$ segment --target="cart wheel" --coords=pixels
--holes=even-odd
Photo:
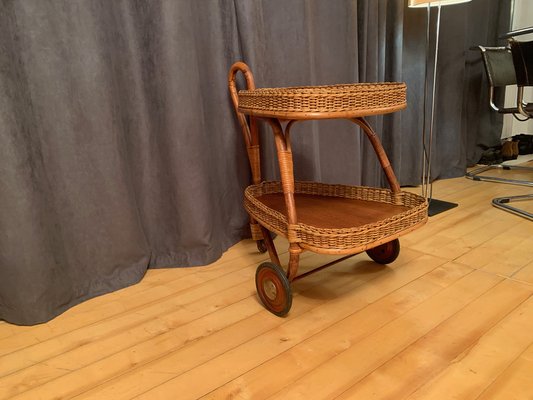
[[[258,251],[263,254],[264,253],[266,253],[268,249],[267,248],[264,239],[260,239],[262,240],[257,240],[256,243]]]
[[[292,303],[292,294],[289,281],[282,268],[277,265],[270,262],[265,262],[260,264],[256,271],[256,287],[258,295],[265,308],[274,314],[281,317],[286,315],[290,310]]]
[[[396,260],[399,254],[400,250],[400,243],[398,239],[396,239],[389,242],[383,244],[374,248],[367,250],[366,252],[371,259],[380,264],[387,264],[391,263]]]

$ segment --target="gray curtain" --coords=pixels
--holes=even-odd
[[[136,0],[2,0],[0,8],[0,319],[19,324],[34,324],[48,320],[81,301],[138,282],[148,268],[206,265],[220,256],[224,250],[247,235],[247,217],[241,205],[242,190],[250,182],[246,155],[227,93],[226,79],[229,66],[238,59],[251,65],[258,86],[306,85],[366,81],[406,81],[409,86],[409,110],[387,116],[371,118],[385,145],[402,184],[420,183],[421,78],[423,74],[425,16],[418,10],[407,10],[403,0],[290,0]],[[444,85],[439,85],[438,150],[435,161],[435,177],[459,176],[464,172],[468,131],[475,118],[488,118],[489,112],[479,107],[472,116],[464,111],[470,104],[465,93],[465,52],[474,27],[486,27],[474,3],[443,10],[442,51]],[[369,145],[360,137],[358,129],[344,121],[302,122],[295,131],[294,147],[297,178],[382,186],[385,182]],[[265,147],[264,166],[268,178],[277,176],[271,135],[262,134]],[[496,0],[483,1],[491,10],[500,3]]]
[[[17,324],[31,324],[47,320],[82,300],[138,282],[148,267],[179,267],[209,264],[243,236],[246,216],[241,204],[242,191],[249,175],[243,146],[229,105],[225,77],[232,62],[240,58],[233,3],[226,1],[56,1],[29,0],[23,1],[3,1],[0,16],[0,171],[0,317]]]

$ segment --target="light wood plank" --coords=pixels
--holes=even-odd
[[[473,267],[508,276],[512,276],[514,272],[529,263],[533,261],[533,227],[530,221],[517,221],[511,226],[505,229],[502,229],[489,240],[476,247],[463,256],[458,258],[457,261],[464,263]]]
[[[318,296],[312,296],[313,292],[298,296],[293,307],[304,301],[308,304],[306,308],[306,314],[311,313],[310,317],[315,323],[310,325],[308,317],[300,318],[291,311],[290,318],[285,320],[267,315],[265,322],[274,319],[275,325],[270,325],[268,329],[257,333],[256,338],[241,342],[239,347],[233,349],[224,347],[222,352],[220,346],[209,346],[210,357],[203,361],[197,358],[191,358],[189,349],[169,355],[155,363],[149,364],[116,380],[112,386],[102,388],[103,390],[90,393],[80,398],[129,398],[142,393],[149,387],[154,387],[166,381],[160,373],[171,371],[178,375],[184,374],[212,359],[217,359],[222,354],[222,358],[227,358],[226,354],[232,354],[236,351],[246,355],[239,363],[248,365],[249,360],[265,354],[258,349],[267,349],[273,351],[288,348],[303,338],[310,335],[336,316],[352,312],[367,305],[370,300],[381,297],[395,288],[399,280],[403,282],[412,280],[443,262],[442,260],[422,255],[420,262],[412,262],[407,265],[395,267],[407,272],[398,276],[391,276],[385,272],[371,280],[372,285],[362,285],[348,276],[348,281],[336,295],[328,300]],[[235,335],[231,332],[222,332],[216,340],[221,343],[230,343]],[[205,375],[200,386],[205,387],[210,381],[220,378],[209,374],[209,381]],[[321,282],[320,276],[316,275],[319,288],[328,283]],[[257,354],[249,347],[258,342]],[[324,305],[332,302],[338,305],[332,309]],[[238,330],[250,330],[247,326],[243,324]],[[132,381],[140,382],[139,385],[131,386]],[[214,375],[222,375],[225,368]],[[276,346],[271,348],[268,343],[272,343]],[[338,277],[333,281],[337,281],[343,277]],[[234,361],[225,365],[234,365]],[[369,278],[365,275],[360,278]]]
[[[514,279],[525,282],[531,284],[533,284],[533,262],[530,263],[519,270],[513,275],[512,274],[513,279]]]
[[[481,400],[529,400],[533,398],[533,345],[530,345],[528,349],[522,353],[485,391],[476,399]]]
[[[471,272],[471,269],[459,264],[449,263],[429,272],[418,279],[400,288],[330,327],[284,352],[268,361],[262,363],[257,367],[221,386],[202,398],[209,399],[241,398],[252,399],[264,399],[286,386],[305,374],[349,347],[351,343],[355,343],[411,309],[418,305],[465,275]],[[276,371],[285,371],[281,375]],[[232,373],[238,372],[232,369]]]
[[[403,399],[413,392],[430,378],[450,365],[458,356],[476,343],[484,334],[521,303],[531,296],[533,288],[528,288],[510,281],[503,282],[482,295],[450,318],[442,323],[390,360],[356,383],[339,397],[339,399],[350,399],[378,397],[382,399]]]
[[[474,399],[479,396],[487,385],[492,383],[505,369],[509,367],[512,363],[533,341],[532,330],[533,332],[533,298],[530,298],[492,329],[471,348],[462,353],[451,365],[407,398],[411,400],[420,399]]]
[[[95,351],[95,355],[87,362],[82,363],[76,371],[69,374],[66,370],[60,375],[64,377],[53,380],[49,383],[41,382],[39,393],[49,393],[58,393],[58,387],[71,387],[63,383],[75,381],[81,388],[85,384],[95,385],[93,381],[87,380],[87,376],[95,376],[99,379],[107,378],[124,373],[132,368],[131,358],[136,358],[135,366],[152,361],[164,356],[172,349],[183,353],[182,345],[190,340],[176,341],[169,332],[169,344],[165,347],[160,346],[158,340],[155,344],[148,342],[144,342],[132,347],[127,346],[126,351],[117,353],[110,358],[107,356],[111,353],[116,352],[124,348],[120,336],[118,340],[115,336],[110,337],[109,344],[106,348]],[[367,274],[359,281],[347,276],[343,279],[338,279],[332,282],[332,286],[347,284],[359,286],[367,279],[373,278],[372,274]],[[260,329],[267,329],[267,324],[258,324],[255,318],[243,321],[245,327],[241,329],[245,336],[255,333],[254,329],[246,329],[250,323]],[[243,283],[238,292],[240,296],[248,297],[253,295],[253,287],[248,283]],[[209,346],[215,351],[222,351],[225,346],[213,346],[208,343],[212,341],[222,342],[218,337],[221,332],[211,331],[213,337],[207,341]],[[79,357],[72,357],[68,356],[55,359],[47,363],[59,363],[60,367],[65,367],[64,360],[79,360]],[[205,301],[217,304],[225,297],[223,293],[218,294],[208,297]],[[210,309],[198,301],[190,305],[194,310],[206,312]],[[328,257],[309,254],[312,263],[324,261]],[[95,358],[104,358],[107,365],[113,366],[102,370],[102,362],[95,364]],[[20,398],[31,398],[34,394],[32,390],[25,389]],[[186,315],[180,318],[170,315],[169,320],[186,321],[191,317]],[[255,308],[256,312],[262,310],[254,297],[250,302]],[[377,270],[374,265],[375,274],[386,273],[383,269]],[[161,339],[160,332],[155,331],[152,336]],[[232,339],[236,339],[243,336],[232,334]],[[314,276],[315,285],[319,284],[320,280]],[[137,341],[143,341],[134,338],[129,342],[133,344]],[[276,317],[272,323],[282,323]],[[226,340],[224,345],[231,345],[231,340]],[[181,309],[177,311],[182,314],[187,309]],[[196,341],[194,349],[197,349],[198,343],[203,341]],[[149,336],[144,335],[145,340],[150,340]],[[255,271],[251,269],[247,272],[251,274]],[[39,377],[38,371],[32,371]],[[346,265],[353,265],[348,260]],[[91,354],[84,349],[84,354]],[[140,334],[143,335],[143,330],[139,329]],[[64,393],[65,396],[73,394],[71,393]],[[305,256],[302,263],[306,264]],[[312,286],[308,291],[315,290]],[[106,342],[99,341],[99,345]],[[168,326],[162,325],[168,330]],[[171,329],[181,328],[177,326]],[[312,282],[313,278],[307,281]],[[174,343],[174,347],[169,347]],[[115,343],[116,348],[112,347]]]
[[[425,330],[432,327],[461,307],[468,301],[478,296],[499,282],[501,278],[475,271],[451,286],[445,289],[427,301],[393,321],[377,331],[354,344],[342,342],[347,349],[341,352],[331,360],[321,365],[320,369],[314,370],[296,381],[289,387],[271,397],[280,399],[311,398],[317,399],[330,398],[338,393],[344,386],[344,380],[350,380],[357,373],[354,369],[365,371],[368,366],[378,362],[390,352],[397,348],[403,348],[405,343],[416,339]],[[173,379],[138,397],[139,399],[162,398],[165,393],[175,392],[188,384],[194,376],[194,383],[203,378],[202,370],[192,371],[183,376]],[[381,344],[381,348],[377,349],[369,344],[376,341]],[[394,332],[406,331],[406,335],[394,336]],[[344,365],[351,365],[355,367],[347,370]],[[335,381],[334,387],[326,383]],[[478,282],[473,288],[472,281]]]
[[[189,326],[182,321],[196,321],[207,315],[214,314],[214,318],[210,319],[209,332],[217,330],[217,325],[212,321],[225,316],[223,323],[229,323],[236,318],[244,318],[257,312],[257,303],[250,298],[253,294],[247,281],[237,286],[221,292],[219,298],[208,297],[168,313],[159,315],[123,330],[119,330],[97,337],[97,340],[81,344],[77,347],[64,347],[69,349],[52,358],[46,359],[45,356],[52,344],[48,343],[36,349],[29,349],[35,352],[37,356],[43,357],[44,361],[19,370],[0,379],[0,399],[11,399],[18,393],[27,391],[34,387],[39,386],[98,361],[105,355],[112,354],[154,337],[157,339],[158,348],[163,352],[165,342],[180,343],[196,339],[205,335],[206,326],[200,325],[200,332],[189,331]],[[9,361],[20,360],[19,364],[32,362],[31,353],[25,349],[10,356]],[[188,336],[180,341],[176,340],[175,330],[181,327],[182,332]],[[58,340],[56,345],[60,347],[65,344]],[[229,310],[219,311],[228,307]]]

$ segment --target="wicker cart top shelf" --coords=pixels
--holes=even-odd
[[[266,117],[284,119],[311,119],[350,118],[389,113],[400,110],[406,107],[406,87],[405,83],[389,82],[383,83],[364,83],[318,86],[291,87],[281,88],[262,88],[250,90],[241,90],[238,94],[238,108],[240,112],[258,117]]]

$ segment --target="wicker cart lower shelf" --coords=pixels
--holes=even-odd
[[[249,214],[267,229],[299,243],[302,248],[328,254],[349,254],[364,251],[368,248],[390,241],[412,230],[427,220],[426,201],[420,196],[406,192],[393,193],[389,190],[377,188],[327,184],[315,182],[295,182],[295,199],[298,215],[298,224],[292,226],[288,225],[285,201],[281,182],[264,182],[257,185],[251,185],[245,191],[245,207]]]

